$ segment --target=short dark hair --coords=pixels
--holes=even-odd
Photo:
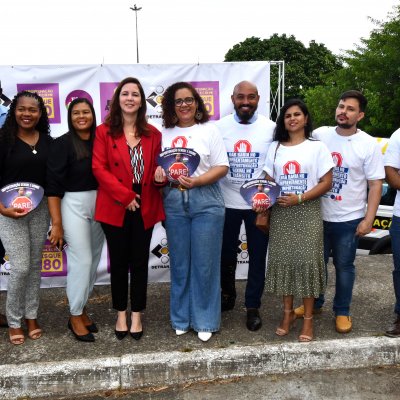
[[[111,103],[109,114],[105,117],[105,123],[109,125],[109,129],[108,133],[114,137],[118,137],[122,135],[123,131],[123,119],[122,112],[119,101],[119,98],[122,88],[125,84],[132,83],[137,85],[141,96],[141,106],[138,111],[137,115],[136,124],[137,131],[139,136],[144,135],[146,136],[149,135],[149,130],[146,115],[147,110],[145,94],[142,86],[140,82],[137,78],[131,77],[127,77],[121,81],[115,90],[114,94],[112,98]]]
[[[293,106],[298,106],[307,118],[307,122],[305,126],[304,125],[305,138],[308,139],[311,137],[313,128],[312,125],[312,121],[311,116],[306,105],[302,100],[298,99],[289,99],[281,108],[276,122],[276,126],[274,132],[274,141],[285,142],[289,141],[289,134],[285,127],[284,120],[285,115],[288,109]]]
[[[350,91],[346,91],[341,95],[339,100],[344,100],[349,98],[353,98],[357,100],[359,104],[359,107],[361,112],[365,112],[368,102],[368,101],[364,95],[359,91],[355,90],[348,90]]]
[[[194,87],[190,83],[186,82],[178,82],[171,85],[165,90],[162,101],[162,109],[163,113],[162,117],[163,121],[163,126],[166,128],[171,128],[177,125],[175,109],[175,94],[177,90],[184,89],[188,89],[192,94],[197,104],[198,111],[202,114],[202,118],[199,120],[196,119],[196,123],[204,123],[209,121],[209,114],[204,104],[203,100]]]
[[[72,123],[72,111],[73,107],[77,104],[84,103],[88,105],[90,109],[93,116],[93,122],[90,128],[90,138],[89,140],[92,145],[93,143],[94,137],[96,129],[96,116],[94,108],[92,104],[88,99],[84,98],[76,98],[69,104],[68,109],[68,125],[69,133],[71,136],[72,143],[74,148],[77,159],[78,160],[85,158],[87,158],[91,156],[88,151],[86,146],[82,142],[79,137]]]

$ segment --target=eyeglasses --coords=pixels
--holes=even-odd
[[[180,107],[185,103],[186,105],[190,105],[193,104],[194,100],[195,100],[194,97],[187,97],[183,99],[181,98],[179,98],[174,100],[175,106]]]

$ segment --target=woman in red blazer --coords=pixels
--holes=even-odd
[[[97,128],[94,142],[92,168],[99,185],[96,206],[95,219],[101,223],[107,241],[111,271],[111,287],[113,307],[118,313],[115,330],[116,337],[121,341],[129,331],[134,339],[139,340],[143,333],[141,314],[146,306],[149,249],[154,225],[165,218],[161,196],[154,180],[157,158],[161,150],[161,133],[146,122],[146,101],[143,89],[138,79],[129,77],[120,82],[113,95],[110,111],[104,123]],[[129,268],[131,273],[130,286],[131,314],[131,324],[129,330],[127,319],[128,293],[128,278]]]

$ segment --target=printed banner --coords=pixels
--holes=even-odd
[[[244,79],[256,83],[261,98],[258,107],[258,113],[268,116],[270,104],[270,63],[265,61],[207,64],[101,65],[30,66],[0,66],[0,79],[4,95],[11,100],[18,91],[25,90],[34,91],[43,97],[50,121],[52,136],[57,137],[68,131],[67,108],[71,101],[78,97],[84,97],[91,101],[95,110],[98,124],[102,122],[108,113],[115,88],[122,79],[129,76],[138,77],[144,89],[149,122],[159,128],[162,124],[161,102],[166,88],[175,82],[182,81],[190,82],[202,97],[212,120],[217,120],[233,112],[231,97],[235,85]],[[149,281],[169,281],[169,262],[168,245],[165,231],[161,224],[157,224],[154,230],[150,249],[149,272]],[[66,252],[59,252],[45,244],[43,253],[42,270],[42,287],[66,286],[67,260]],[[248,258],[245,230],[242,226],[238,244],[238,259],[237,278],[247,278]],[[96,282],[98,284],[109,284],[110,280],[108,265],[107,247],[104,245]],[[10,266],[7,256],[0,265],[0,290],[6,290]]]

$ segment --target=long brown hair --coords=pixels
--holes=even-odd
[[[111,105],[109,113],[105,118],[105,122],[109,127],[108,133],[113,137],[120,137],[123,133],[123,119],[122,112],[119,101],[119,97],[123,86],[129,83],[137,84],[141,97],[141,106],[138,111],[137,115],[136,124],[137,131],[140,137],[141,135],[149,136],[149,129],[146,117],[146,111],[147,111],[145,95],[143,88],[140,82],[137,78],[131,77],[127,77],[120,82],[115,91],[111,101]]]

